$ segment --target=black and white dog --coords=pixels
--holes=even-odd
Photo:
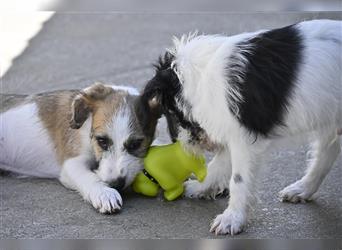
[[[149,126],[156,123],[148,118],[164,114],[168,120],[170,132],[174,139],[179,138],[185,147],[195,152],[214,145],[218,151],[208,167],[208,175],[203,184],[193,180],[186,181],[185,197],[212,197],[228,188],[230,192],[229,206],[224,212],[216,217],[211,226],[211,231],[217,234],[236,234],[242,231],[253,197],[255,179],[265,153],[280,138],[298,137],[308,139],[313,142],[312,155],[306,174],[299,180],[281,191],[280,196],[283,201],[296,202],[308,200],[318,189],[340,152],[340,141],[338,136],[342,127],[342,79],[341,75],[342,47],[342,21],[316,20],[300,23],[282,28],[241,34],[229,37],[218,35],[190,35],[174,40],[174,46],[157,63],[155,76],[149,81],[140,97],[140,111],[138,116],[147,132]]]

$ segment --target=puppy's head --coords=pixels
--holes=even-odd
[[[137,117],[146,136],[153,136],[156,126],[157,120],[163,115],[165,115],[168,125],[169,133],[172,141],[181,140],[185,146],[195,152],[205,149],[211,150],[212,145],[210,144],[206,133],[192,117],[191,112],[192,107],[185,99],[182,94],[182,86],[174,68],[173,61],[173,56],[168,52],[162,57],[160,57],[158,62],[155,66],[156,71],[154,76],[146,85],[143,92],[137,99],[137,106],[138,108]]]
[[[142,164],[140,158],[144,156],[153,138],[145,135],[136,119],[134,104],[137,97],[129,94],[123,90],[116,90],[115,88],[101,84],[95,84],[90,87],[85,89],[75,97],[72,103],[72,117],[70,125],[73,129],[83,129],[89,130],[88,134],[89,150],[89,155],[92,155],[89,160],[89,167],[99,176],[101,180],[107,183],[112,187],[122,189],[130,185],[136,175],[142,168]],[[88,128],[85,123],[88,123]]]

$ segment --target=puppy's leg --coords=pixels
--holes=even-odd
[[[229,182],[231,174],[231,170],[230,153],[228,149],[221,149],[213,158],[208,165],[208,171],[207,175],[205,179],[202,183],[196,180],[189,180],[185,182],[185,189],[184,196],[191,198],[214,198],[218,195],[222,193],[229,188]]]
[[[240,233],[247,221],[247,216],[250,204],[254,199],[253,193],[255,180],[253,178],[256,173],[258,164],[261,163],[260,158],[262,154],[256,152],[255,146],[249,145],[241,139],[236,139],[231,145],[232,174],[229,187],[230,194],[229,205],[227,209],[221,214],[216,217],[212,223],[210,231],[219,234],[230,234],[232,235]]]
[[[80,156],[79,157],[73,158],[66,161],[63,166],[60,177],[60,180],[63,185],[67,187],[78,191],[86,201],[90,202],[99,212],[104,213],[110,213],[115,212],[121,209],[122,205],[122,199],[119,193],[114,189],[109,187],[99,179],[97,175],[91,171],[87,165],[87,161],[84,157]]]
[[[300,202],[304,202],[310,199],[312,196],[318,189],[323,180],[333,165],[333,164],[337,157],[340,152],[340,143],[339,139],[335,133],[324,131],[320,131],[321,137],[317,139],[316,143],[312,146],[312,158],[309,162],[309,165],[306,174],[299,180],[283,189],[279,194],[282,201],[287,201],[295,203]]]

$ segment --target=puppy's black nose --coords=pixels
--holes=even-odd
[[[119,177],[119,178],[114,181],[113,181],[110,183],[109,184],[110,187],[114,188],[119,191],[121,191],[125,186],[125,178],[121,177]]]

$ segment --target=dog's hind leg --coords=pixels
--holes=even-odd
[[[281,200],[295,203],[300,202],[304,202],[310,199],[312,196],[318,189],[323,180],[328,173],[337,157],[341,151],[339,138],[336,134],[336,130],[332,130],[333,132],[324,130],[317,133],[317,138],[316,142],[312,145],[311,155],[308,168],[305,175],[299,180],[283,189],[279,194]]]
[[[231,168],[230,153],[227,148],[223,148],[217,153],[208,165],[208,173],[205,179],[202,183],[196,180],[189,180],[185,182],[185,189],[184,196],[190,198],[214,198],[218,195],[224,193],[222,192],[228,191],[231,174]]]

